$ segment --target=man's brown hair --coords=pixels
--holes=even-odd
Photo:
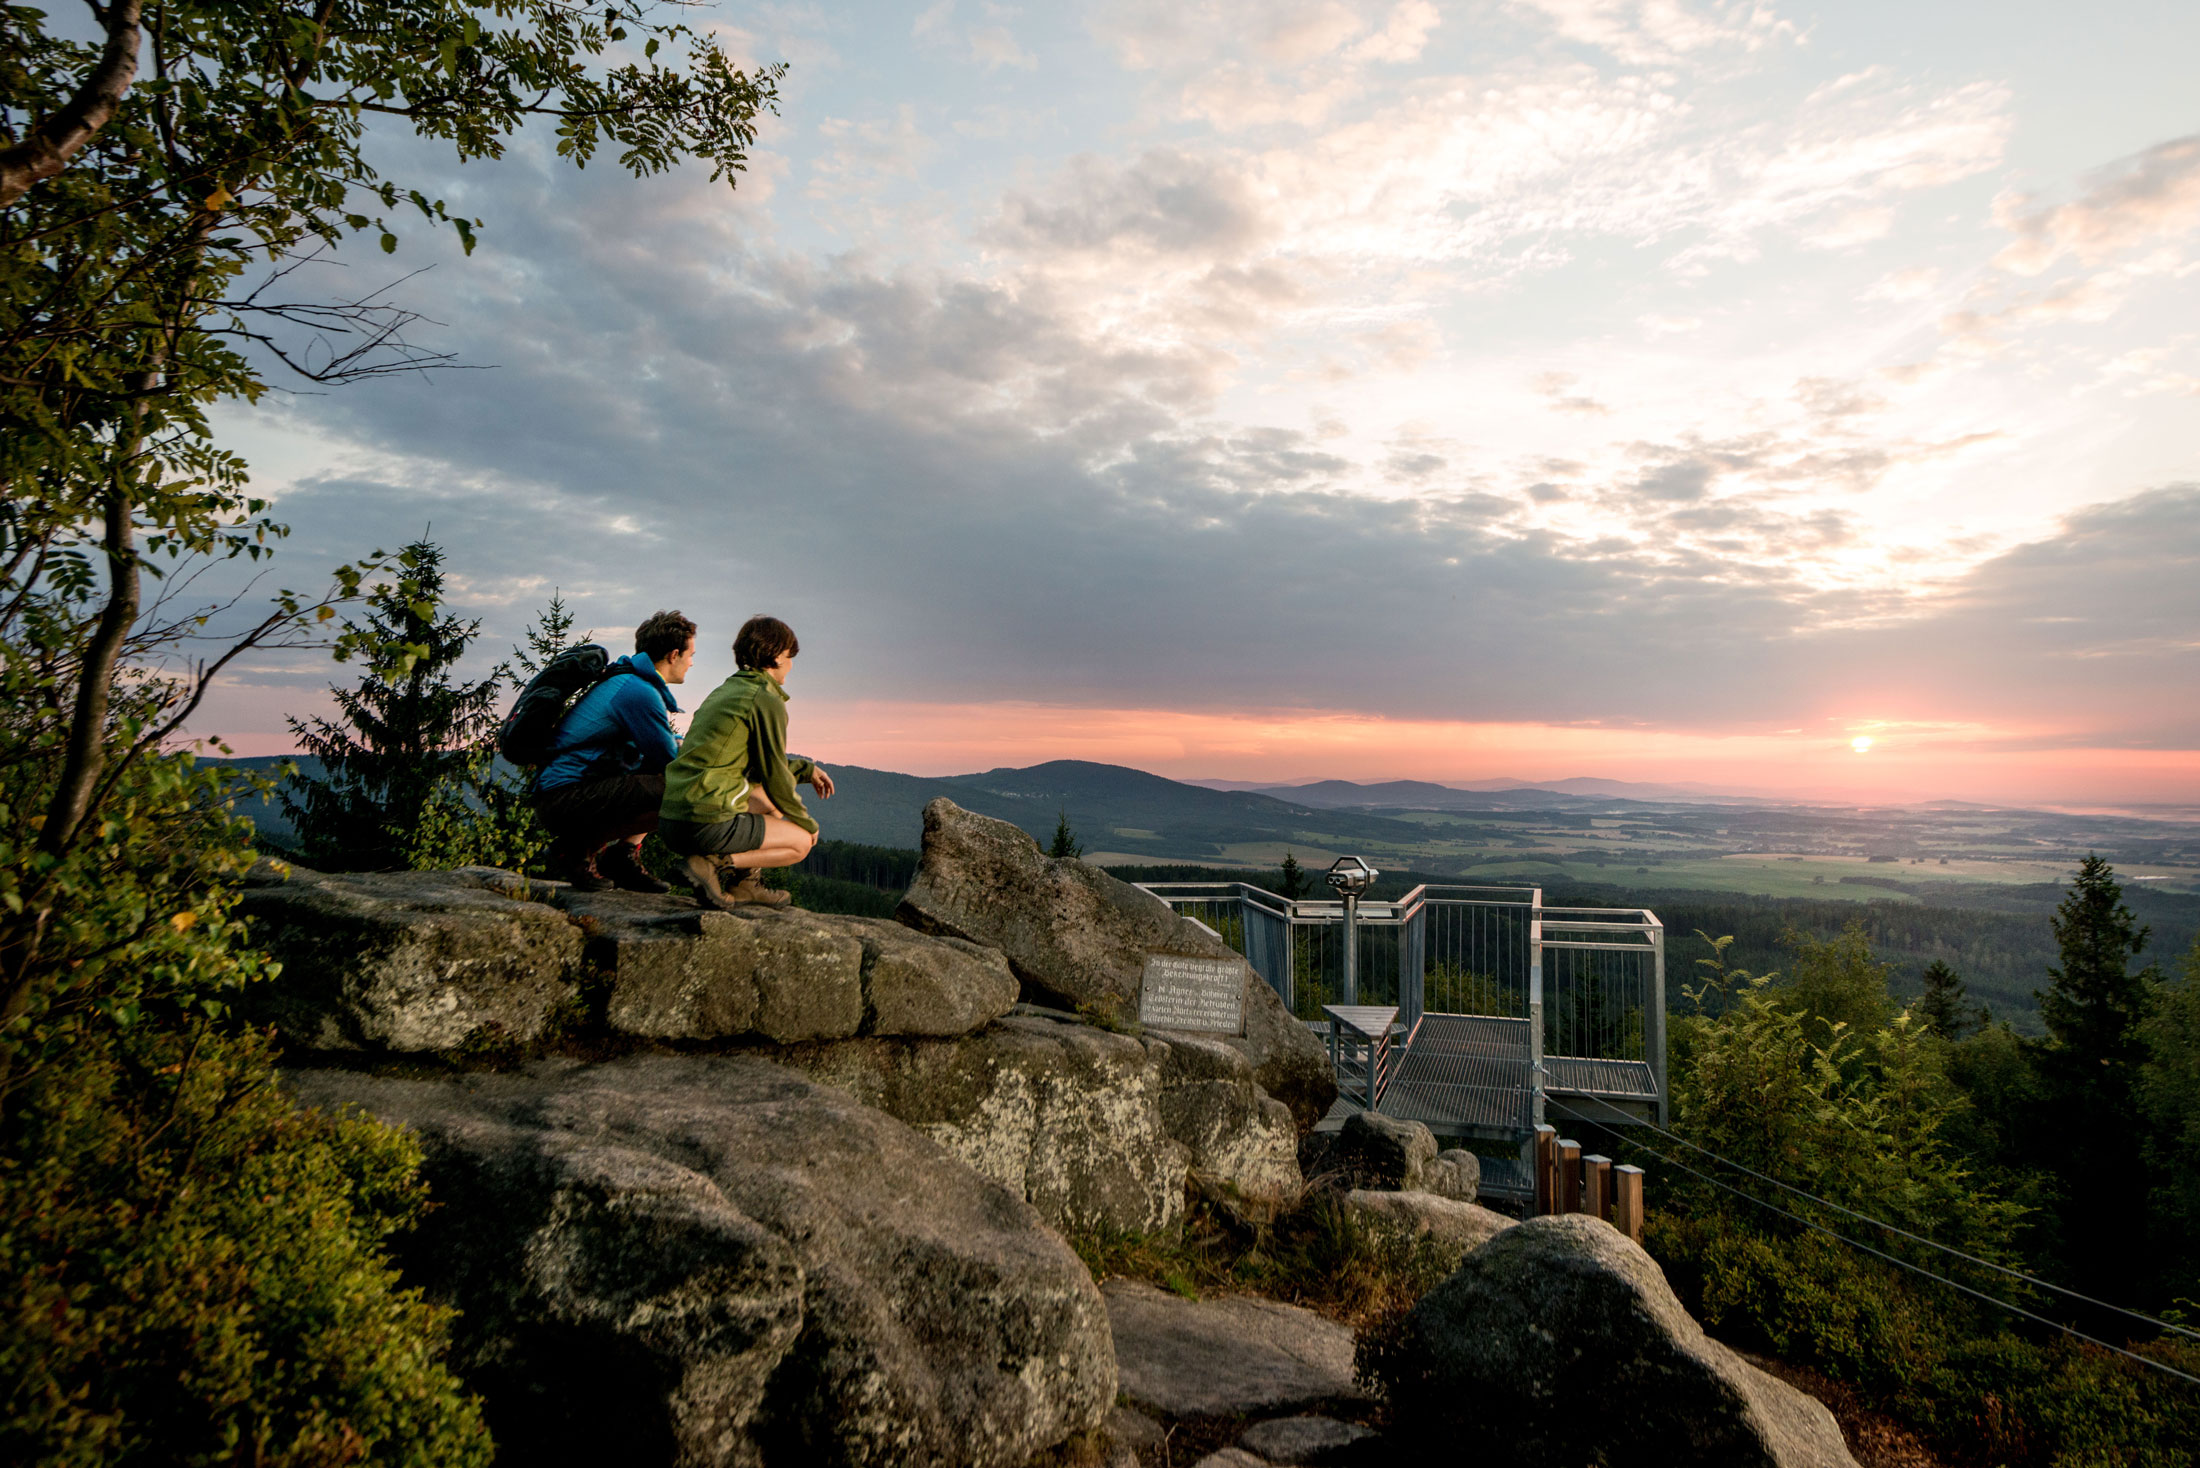
[[[677,610],[660,610],[640,624],[635,631],[635,650],[654,661],[660,661],[686,648],[697,632],[697,625]]]
[[[733,644],[737,667],[744,670],[763,669],[772,666],[782,655],[799,655],[800,647],[796,634],[787,624],[773,617],[758,615],[750,618],[740,629]]]

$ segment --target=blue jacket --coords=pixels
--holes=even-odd
[[[552,756],[535,780],[538,791],[552,789],[589,779],[627,773],[654,773],[664,768],[677,754],[677,742],[667,716],[679,707],[648,656],[637,652],[622,660],[639,676],[613,675],[582,696],[563,716],[552,738]]]

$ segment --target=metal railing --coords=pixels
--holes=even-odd
[[[1543,1121],[1546,1091],[1645,1101],[1642,1068],[1647,1067],[1659,1122],[1666,1114],[1664,933],[1650,909],[1545,907],[1540,888],[1425,884],[1392,901],[1361,899],[1349,923],[1342,901],[1291,900],[1247,883],[1148,883],[1141,887],[1179,912],[1197,918],[1240,952],[1297,1016],[1328,1034],[1324,1008],[1334,1005],[1396,1005],[1399,1029],[1410,1036],[1426,1013],[1522,1020],[1534,1124]],[[1344,961],[1348,942],[1357,962]]]

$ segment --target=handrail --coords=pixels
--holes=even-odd
[[[1659,1118],[1666,1116],[1665,925],[1651,908],[1545,906],[1539,886],[1423,882],[1392,901],[1363,900],[1357,908],[1358,927],[1385,934],[1381,963],[1389,963],[1389,934],[1397,934],[1399,1018],[1396,1033],[1370,1034],[1332,1018],[1327,1027],[1331,1059],[1346,1092],[1373,1107],[1402,1063],[1424,1013],[1425,984],[1440,962],[1432,945],[1440,923],[1453,944],[1467,931],[1489,935],[1472,941],[1502,946],[1498,966],[1525,965],[1508,979],[1510,999],[1494,1008],[1524,1007],[1525,1015],[1504,1013],[1481,1017],[1526,1027],[1532,1114],[1540,1120],[1547,1086],[1546,1043],[1552,1059],[1617,1060],[1648,1064]],[[1296,1002],[1305,934],[1342,925],[1345,905],[1328,894],[1290,899],[1246,881],[1137,883],[1158,901],[1194,919],[1208,907],[1242,915],[1242,952],[1289,1006]],[[1621,982],[1632,986],[1621,1008],[1640,1007],[1640,1023],[1632,1036],[1591,1037],[1577,1026],[1603,1022],[1579,1010],[1583,983]],[[1600,964],[1616,955],[1628,966],[1611,978]],[[1475,983],[1495,983],[1494,971],[1470,976]],[[1557,1026],[1546,1034],[1547,1014]]]

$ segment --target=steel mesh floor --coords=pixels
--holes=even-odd
[[[1657,1100],[1657,1092],[1652,1071],[1645,1062],[1567,1057],[1546,1057],[1549,1090],[1554,1094],[1572,1094],[1628,1099]]]
[[[1522,1019],[1425,1013],[1401,1053],[1377,1109],[1398,1119],[1422,1121],[1436,1131],[1469,1128],[1528,1133],[1533,1125],[1528,1021]],[[1657,1093],[1651,1068],[1641,1061],[1545,1056],[1549,1094],[1655,1101]],[[1364,1109],[1361,1100],[1349,1093],[1340,1097],[1320,1129],[1334,1129],[1349,1112]]]
[[[1526,1129],[1532,1125],[1527,1021],[1488,1017],[1424,1014],[1398,1063],[1379,1107],[1385,1114],[1434,1126],[1461,1126]]]

